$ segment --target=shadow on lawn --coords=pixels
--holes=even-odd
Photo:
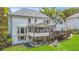
[[[32,47],[29,43],[24,43],[24,46],[29,48],[33,48]]]

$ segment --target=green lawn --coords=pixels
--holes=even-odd
[[[34,48],[28,48],[22,45],[12,46],[8,48],[5,48],[4,51],[79,51],[79,35],[77,34],[75,34],[72,36],[73,37],[68,40],[64,40],[63,42],[59,42],[59,47],[56,47],[48,45],[38,47]]]

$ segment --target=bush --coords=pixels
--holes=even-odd
[[[4,48],[11,46],[12,42],[11,36],[10,35],[6,35],[4,38],[0,39],[0,50],[2,50]]]
[[[79,34],[79,29],[71,29],[71,32],[74,34]]]
[[[11,35],[9,34],[5,37],[7,38],[11,38]]]
[[[6,37],[7,41],[6,39],[6,43],[10,46],[12,43],[12,39],[10,35],[8,34]]]

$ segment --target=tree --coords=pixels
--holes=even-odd
[[[63,10],[58,10],[58,9],[54,7],[48,8],[49,7],[45,7],[41,9],[40,12],[52,18],[53,21],[56,21],[54,23],[56,24],[53,26],[57,27],[55,26],[59,23],[57,22],[62,22],[62,21],[66,22],[67,19],[66,18],[76,13],[79,13],[79,8],[67,8]]]
[[[50,17],[51,17],[55,24],[54,25],[55,28],[58,23],[58,21],[59,23],[61,19],[62,21],[61,16],[63,16],[62,13],[60,17],[60,10],[58,10],[54,7],[50,8],[45,7],[41,9],[40,12]],[[49,29],[49,39],[50,41],[50,27]],[[51,42],[49,42],[49,43],[50,43]]]
[[[47,7],[45,7],[41,9],[40,12],[47,15],[47,16],[52,17],[53,17],[54,14],[55,16],[56,12],[57,12],[55,7],[49,8]]]
[[[79,13],[79,8],[67,8],[63,10],[62,9],[61,15],[66,25],[68,27],[66,23],[67,18],[66,20],[66,18],[76,13]],[[64,15],[64,16],[63,17],[63,15]],[[68,29],[69,28],[67,28],[67,29]]]
[[[55,24],[54,25],[55,28],[59,21],[60,22],[61,22],[65,16],[63,12],[62,14],[62,11],[57,9],[58,8],[53,7],[49,8],[47,7],[45,7],[41,9],[40,12],[50,17],[51,17]]]
[[[7,28],[8,24],[7,26],[8,18],[8,8],[0,8],[0,39],[4,38],[6,36],[7,32]]]
[[[59,21],[60,23],[61,21],[61,25],[63,21],[64,21],[66,25],[66,21],[67,19],[66,18],[74,14],[79,12],[79,8],[68,8],[63,10],[59,10],[55,8],[51,7],[51,8],[44,7],[46,8],[43,8],[39,11],[46,15],[50,17],[51,17],[55,24],[54,25],[55,28]],[[49,31],[49,33],[50,33],[50,32]]]
[[[76,13],[79,13],[79,8],[69,8],[65,9],[61,12],[64,13],[65,17],[62,19],[65,19],[70,16]]]
[[[8,8],[6,7],[1,7],[0,10],[0,47],[5,41],[5,39],[7,34],[7,30],[8,22],[7,24],[8,20]]]

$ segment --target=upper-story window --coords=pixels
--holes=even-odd
[[[19,27],[16,29],[18,29],[17,33],[19,34]]]
[[[37,19],[35,19],[35,24],[37,21]]]
[[[45,21],[43,22],[48,24],[49,22],[49,20],[43,20]]]
[[[45,19],[44,22],[45,24]]]
[[[49,22],[49,20],[46,20],[47,25]]]
[[[29,23],[31,23],[31,19],[29,17],[28,22]]]
[[[24,34],[24,27],[21,27],[21,34]]]

